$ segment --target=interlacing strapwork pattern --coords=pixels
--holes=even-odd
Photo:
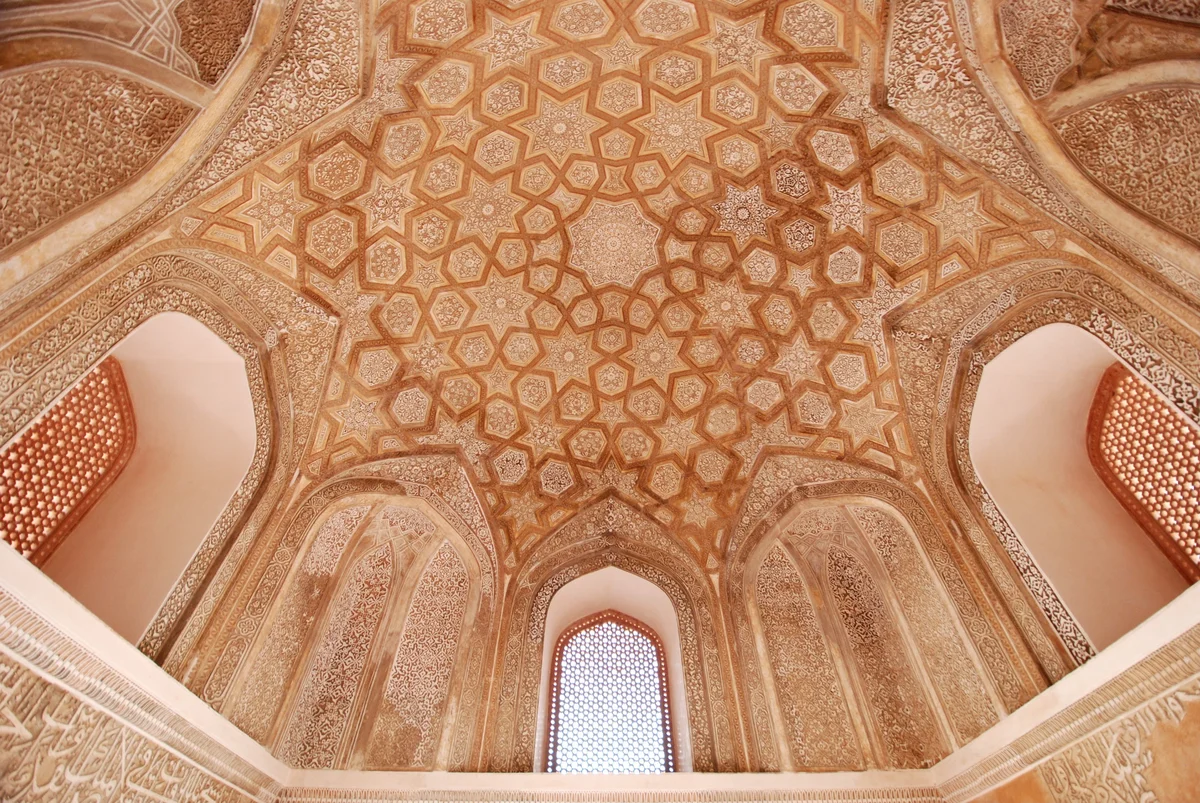
[[[650,632],[612,611],[588,618],[569,629],[557,645],[551,694],[548,770],[554,772],[658,773],[674,771],[674,764],[663,651]]]
[[[135,443],[135,428],[131,403],[120,366],[114,358],[107,359],[87,375],[27,431],[10,443],[0,455],[0,536],[38,566],[43,564],[116,478],[128,462]]]
[[[1089,425],[1089,452],[1098,473],[1113,493],[1156,541],[1181,572],[1194,583],[1200,576],[1200,432],[1144,382],[1118,363],[1107,371],[1097,392]]]

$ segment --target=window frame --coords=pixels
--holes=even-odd
[[[666,663],[666,655],[661,639],[653,629],[636,619],[612,608],[581,618],[563,630],[556,643],[551,658],[551,674],[547,704],[546,772],[558,773],[556,753],[556,737],[560,728],[558,716],[561,690],[562,660],[564,651],[568,643],[583,632],[611,622],[645,636],[651,643],[657,663],[664,754],[666,767],[664,773],[674,773],[677,769]]]
[[[1104,372],[1098,385],[1087,420],[1087,451],[1094,470],[1106,487],[1168,559],[1179,573],[1191,584],[1200,580],[1200,566],[1189,556],[1184,547],[1133,492],[1118,474],[1102,444],[1104,426],[1112,410],[1112,405],[1117,392],[1123,382],[1130,380],[1157,395],[1156,391],[1141,376],[1127,368],[1122,362],[1117,361]],[[1164,399],[1157,398],[1167,413],[1180,418],[1194,431],[1195,427]]]

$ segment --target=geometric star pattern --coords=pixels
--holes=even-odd
[[[987,266],[994,242],[1004,237],[1004,258],[1049,253],[1036,237],[1061,227],[958,160],[950,162],[934,139],[873,102],[879,30],[847,14],[840,28],[804,31],[749,5],[733,18],[704,7],[680,30],[648,37],[645,4],[628,4],[620,17],[556,13],[565,4],[540,0],[513,9],[499,0],[477,0],[472,14],[423,21],[419,32],[380,22],[397,39],[378,49],[387,98],[280,144],[170,219],[194,241],[220,239],[324,304],[343,329],[304,472],[315,482],[351,461],[426,449],[454,449],[469,468],[506,549],[517,558],[567,517],[601,494],[616,492],[672,528],[701,561],[718,552],[756,462],[773,450],[841,456],[891,471],[919,472],[905,427],[888,322],[890,313]],[[826,268],[836,252],[857,254],[855,281],[834,283]],[[853,158],[818,159],[813,147],[833,139]],[[898,190],[897,166],[921,178],[916,191]],[[898,232],[914,245],[902,260],[894,258]],[[952,258],[962,269],[939,271]]]

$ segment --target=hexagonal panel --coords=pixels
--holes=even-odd
[[[819,0],[804,0],[784,8],[777,16],[777,25],[779,32],[799,50],[836,49],[841,47],[843,22],[841,13]]]
[[[423,425],[427,420],[431,405],[431,400],[428,394],[418,386],[399,391],[390,408],[393,418],[402,426],[414,426]]]
[[[431,163],[426,171],[423,187],[433,195],[443,195],[456,190],[461,186],[463,171],[463,165],[456,156],[447,155]]]
[[[839,172],[847,170],[857,162],[857,158],[853,144],[849,136],[844,133],[825,129],[818,129],[810,138],[810,145],[818,161],[830,168]]]
[[[891,222],[880,228],[878,236],[878,251],[896,266],[902,268],[910,266],[924,257],[927,252],[926,237],[924,232],[908,221],[902,219]]]
[[[696,10],[693,4],[679,0],[645,0],[634,13],[634,23],[639,33],[647,37],[668,40],[698,29]]]
[[[601,37],[607,32],[612,22],[612,17],[602,4],[594,0],[583,0],[583,2],[571,3],[560,8],[553,18],[551,27],[577,41]]]
[[[552,397],[552,387],[550,378],[535,374],[522,378],[518,384],[517,390],[520,401],[526,406],[535,410],[540,410],[546,406]]]
[[[418,87],[430,106],[439,107],[449,107],[454,105],[467,93],[470,83],[471,70],[470,65],[461,62],[447,61],[441,64],[419,82]]]
[[[342,198],[359,188],[362,184],[367,161],[356,151],[342,141],[312,162],[309,167],[309,181],[319,191],[333,198]]]
[[[755,380],[748,385],[745,392],[746,401],[752,406],[763,412],[767,412],[783,401],[783,391],[778,382],[774,380],[761,378]]]
[[[485,431],[500,438],[509,438],[516,432],[519,422],[514,407],[503,399],[493,399],[487,404],[485,419]]]
[[[807,390],[796,400],[796,419],[798,423],[813,427],[825,427],[832,419],[835,413],[829,398],[826,394],[811,390]]]
[[[383,321],[389,332],[394,336],[400,338],[408,338],[414,334],[420,313],[416,298],[408,294],[395,294],[383,309],[382,316]]]
[[[357,373],[361,381],[369,387],[378,387],[390,382],[400,364],[388,348],[379,348],[364,351],[359,356]]]
[[[601,457],[607,444],[607,438],[600,430],[592,428],[585,428],[576,433],[569,441],[568,448],[575,457],[580,460],[594,463]]]
[[[742,136],[733,136],[721,142],[717,147],[717,158],[720,165],[733,173],[744,176],[759,167],[759,153],[757,147]]]
[[[900,205],[908,205],[925,199],[927,192],[926,181],[922,172],[898,154],[873,168],[874,190],[876,194]]]
[[[705,483],[714,484],[722,482],[732,462],[725,454],[715,449],[707,449],[696,458],[696,472]]]
[[[425,0],[414,5],[410,12],[410,38],[445,45],[461,37],[470,27],[470,11],[466,0]]]
[[[498,83],[486,90],[483,97],[483,110],[492,116],[502,118],[524,107],[528,93],[526,88],[520,81],[510,78]]]
[[[456,291],[444,291],[437,294],[430,308],[431,317],[437,329],[445,333],[452,332],[458,329],[466,318],[468,308],[465,302]]]
[[[542,62],[542,79],[561,90],[567,90],[588,80],[591,71],[590,64],[576,56],[570,54]]]
[[[354,222],[341,213],[336,211],[328,213],[309,224],[306,241],[306,252],[330,268],[335,268],[357,245],[357,234]]]
[[[633,427],[624,427],[617,437],[617,449],[627,462],[631,463],[645,459],[651,452],[653,448],[653,442],[646,433],[639,428]]]
[[[543,467],[539,473],[540,484],[544,492],[553,496],[558,496],[564,493],[575,483],[569,467],[566,463],[558,460],[550,460]]]
[[[757,104],[757,97],[739,81],[730,81],[714,87],[711,91],[711,108],[718,114],[736,123],[744,121],[754,116],[756,112]]]
[[[683,474],[676,464],[670,461],[657,464],[651,474],[649,485],[651,490],[662,499],[667,499],[678,494],[682,486]]]
[[[602,85],[598,96],[597,103],[598,108],[615,116],[621,117],[641,107],[642,98],[640,85],[624,78],[618,78],[609,81]]]
[[[814,336],[818,339],[827,341],[835,339],[846,325],[846,318],[833,301],[826,299],[815,304],[810,315],[809,324]]]
[[[738,429],[739,423],[738,409],[728,402],[721,402],[710,409],[704,423],[704,429],[711,435],[716,438],[724,437],[733,433]]]
[[[500,483],[507,485],[517,484],[523,480],[528,472],[529,466],[529,456],[524,450],[511,446],[506,448],[492,459],[492,466]]]
[[[449,407],[457,413],[461,413],[466,408],[476,403],[480,397],[480,389],[478,383],[470,377],[461,376],[449,379],[444,383],[441,393],[441,397]]]
[[[699,377],[691,376],[685,376],[675,381],[672,399],[681,410],[690,410],[702,402],[707,390],[707,385]]]
[[[651,66],[651,72],[656,82],[675,91],[679,91],[692,86],[698,83],[702,74],[700,68],[699,60],[680,53],[671,53],[655,60]]]
[[[407,272],[407,259],[403,246],[398,242],[389,236],[385,235],[368,247],[366,254],[366,273],[368,281],[377,283],[394,284]]]
[[[866,361],[862,355],[843,352],[839,352],[830,362],[829,367],[830,374],[835,384],[844,389],[853,392],[858,390],[865,386],[869,380],[868,371]]]
[[[428,132],[420,122],[412,120],[393,124],[389,126],[384,136],[381,152],[386,161],[393,167],[399,167],[421,156],[428,138]]]
[[[488,168],[494,170],[512,166],[516,163],[519,147],[517,140],[509,134],[497,131],[490,134],[479,141],[476,147],[476,158]]]
[[[861,282],[863,275],[863,256],[851,246],[846,245],[829,255],[827,263],[826,272],[832,282],[839,284],[853,284]]]
[[[809,114],[828,90],[821,81],[801,64],[784,65],[771,68],[770,86],[773,93],[783,107],[788,111],[794,113]]]
[[[742,261],[742,268],[751,282],[762,284],[770,284],[778,273],[779,265],[778,258],[773,254],[761,248],[756,248]]]

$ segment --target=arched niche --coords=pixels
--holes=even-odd
[[[422,500],[399,496],[360,493],[338,502],[338,510],[312,532],[292,572],[233,713],[234,720],[248,722],[277,708],[266,743],[290,766],[312,769],[445,770],[450,750],[473,627],[480,605],[479,567],[462,537]]]
[[[184,660],[171,660],[169,649],[182,656],[209,619],[259,527],[280,494],[313,421],[323,378],[310,359],[331,351],[336,332],[325,312],[280,283],[231,258],[210,251],[178,248],[176,243],[160,243],[102,274],[89,277],[60,305],[30,313],[9,323],[10,338],[0,354],[0,442],[8,443],[143,324],[165,313],[182,314],[221,340],[240,359],[253,410],[254,451],[240,483],[193,552],[141,636],[138,647],[179,677],[184,672]],[[273,409],[291,409],[291,416],[275,416]]]
[[[199,639],[192,672],[198,694],[251,736],[299,766],[362,769],[473,769],[477,763],[488,657],[494,647],[493,620],[497,586],[497,561],[492,536],[470,483],[457,458],[448,454],[386,458],[353,467],[306,491],[256,543],[247,570],[233,582],[225,615]],[[420,596],[421,576],[446,541],[469,578],[470,589],[456,655],[441,668],[450,667],[443,716],[425,710],[422,720],[442,722],[443,730],[419,734],[416,765],[402,761],[406,743],[379,746],[378,733],[400,734],[407,726],[403,710],[385,726],[388,683],[413,598]],[[377,600],[378,618],[363,625],[371,643],[352,687],[343,691],[349,699],[333,729],[337,744],[322,743],[320,750],[306,753],[301,740],[288,736],[306,680],[320,661],[320,644],[356,570],[381,544],[375,524],[387,508],[415,511],[436,527],[417,538],[407,536],[403,552],[395,541],[373,571],[381,573],[388,564],[386,590]],[[411,546],[420,541],[420,554]]]
[[[605,566],[572,580],[557,590],[547,608],[543,641],[537,722],[538,728],[535,750],[535,771],[546,771],[548,716],[551,673],[554,649],[565,630],[589,615],[615,610],[642,623],[651,629],[661,641],[664,655],[677,771],[692,771],[691,746],[679,621],[671,600],[663,590],[647,579],[615,566]]]
[[[1022,336],[989,361],[983,370],[970,420],[968,452],[981,483],[1097,650],[1103,649],[1182,592],[1189,584],[1098,476],[1088,453],[1088,420],[1104,372],[1120,360],[1110,347],[1088,331],[1067,323],[1049,323]]]
[[[108,354],[121,365],[137,429],[136,443],[123,470],[43,565],[44,572],[128,640],[137,643],[168,594],[246,476],[253,456],[256,440],[254,411],[244,361],[219,337],[197,320],[178,312],[165,312],[145,321],[123,339]]]
[[[1093,270],[1055,260],[1021,260],[987,272],[950,287],[893,321],[893,334],[915,448],[928,473],[937,500],[957,522],[1019,626],[1021,635],[1052,682],[1095,654],[1095,647],[979,480],[970,456],[971,419],[984,368],[1008,347],[1032,331],[1052,323],[1072,324],[1096,337],[1190,420],[1200,419],[1200,342],[1176,313],[1172,313]]]
[[[962,542],[943,524],[926,498],[879,470],[844,461],[791,454],[773,454],[762,460],[752,478],[730,539],[720,585],[727,606],[751,767],[755,772],[786,769],[831,769],[829,762],[796,760],[785,740],[769,672],[764,672],[762,630],[754,611],[758,566],[798,511],[817,505],[852,503],[885,510],[915,544],[910,554],[919,555],[930,574],[926,586],[938,588],[938,597],[948,603],[940,619],[953,622],[954,630],[965,639],[954,663],[942,664],[959,668],[945,677],[938,695],[953,694],[953,699],[938,704],[946,713],[950,745],[965,744],[1008,712],[1016,709],[1046,687],[1033,658],[1014,637],[1020,635],[1002,603],[972,569]],[[956,685],[966,679],[976,688],[970,693]],[[863,764],[880,761],[864,751]],[[938,627],[917,632],[936,633],[943,623],[933,622]]]
[[[526,559],[509,585],[498,652],[484,770],[492,771],[533,771],[538,744],[538,702],[542,684],[548,610],[558,591],[572,581],[606,567],[613,567],[651,582],[669,598],[678,622],[692,767],[696,771],[732,771],[739,768],[734,743],[734,719],[728,658],[723,652],[724,634],[719,607],[711,584],[683,547],[658,524],[616,497],[608,497],[577,513],[538,545]]]

